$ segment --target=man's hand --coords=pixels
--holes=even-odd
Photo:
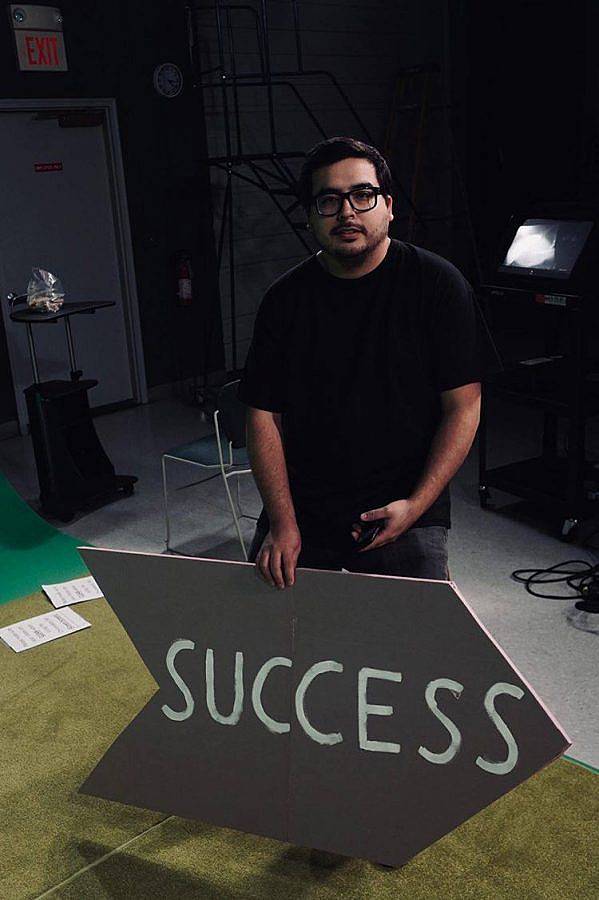
[[[296,524],[286,524],[281,526],[271,528],[264,540],[256,558],[256,574],[268,583],[281,589],[294,584],[296,564],[301,548],[301,537],[300,532]]]
[[[411,499],[402,499],[392,502],[383,507],[371,510],[361,514],[361,523],[353,523],[352,537],[357,540],[361,533],[361,525],[369,523],[373,520],[385,519],[384,528],[379,532],[374,540],[364,548],[360,548],[357,552],[365,552],[391,542],[404,532],[420,517],[422,510]]]

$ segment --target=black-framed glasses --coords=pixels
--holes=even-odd
[[[365,187],[356,189],[346,192],[333,192],[320,194],[312,198],[318,214],[325,217],[337,215],[340,211],[346,198],[347,198],[353,210],[357,212],[367,211],[373,209],[377,204],[378,196],[382,194],[382,190],[378,187]]]

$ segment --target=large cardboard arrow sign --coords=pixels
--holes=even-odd
[[[467,606],[453,582],[299,569],[295,586],[279,591],[258,580],[252,564],[90,549],[80,551],[160,689],[119,737],[83,785],[82,791],[121,802],[261,834],[289,842],[395,865],[401,864],[555,759],[570,745],[567,737]]]

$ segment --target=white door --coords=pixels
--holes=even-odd
[[[34,111],[0,112],[0,292],[20,425],[23,430],[28,418],[23,389],[33,382],[25,325],[10,321],[6,293],[25,293],[32,267],[44,268],[61,278],[67,301],[115,300],[116,306],[96,311],[93,315],[75,315],[70,319],[78,368],[82,369],[85,377],[97,379],[100,383],[89,394],[92,407],[136,398],[124,304],[113,205],[113,187],[110,180],[104,124],[81,127],[60,127],[58,118],[42,118]],[[63,321],[32,326],[41,381],[68,378],[70,369]]]

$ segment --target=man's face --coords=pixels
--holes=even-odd
[[[323,250],[340,259],[359,261],[369,254],[387,237],[389,225],[392,219],[392,198],[378,195],[376,207],[367,211],[357,211],[352,208],[347,197],[337,214],[325,217],[319,215],[313,202],[309,212],[309,221],[312,233]],[[317,169],[312,176],[312,196],[327,193],[344,192],[369,186],[379,187],[374,164],[368,160],[359,158],[347,158],[333,164]]]

